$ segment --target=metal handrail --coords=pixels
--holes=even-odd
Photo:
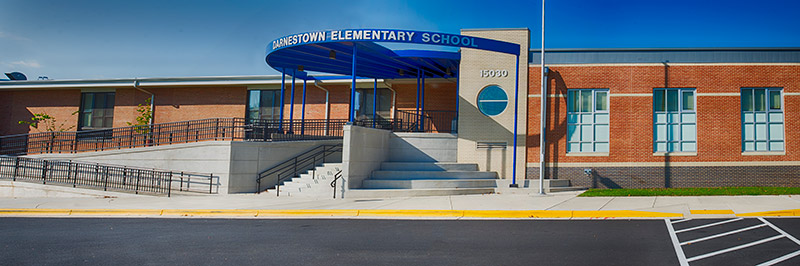
[[[105,164],[69,161],[51,160],[0,155],[0,179],[35,181],[45,184],[51,183],[96,189],[130,191],[137,193],[144,192],[158,194],[165,194],[169,197],[172,191],[192,192],[213,194],[218,193],[220,183],[218,177],[210,173],[182,172]]]
[[[333,197],[335,200],[336,196],[336,184],[338,180],[338,179],[342,178],[342,171],[344,170],[339,170],[334,176],[334,178],[330,185],[333,189]]]
[[[347,119],[336,119],[276,120],[233,118],[210,118],[206,119],[164,123],[150,125],[122,127],[96,130],[76,131],[47,132],[12,135],[0,137],[0,154],[9,155],[19,155],[43,153],[70,153],[174,144],[213,140],[274,141],[281,141],[342,138],[343,134],[342,128]]]
[[[256,180],[257,186],[257,193],[261,193],[263,191],[261,185],[264,178],[275,175],[277,178],[277,182],[275,187],[277,196],[280,196],[280,186],[283,181],[292,177],[296,176],[301,173],[312,169],[321,163],[325,163],[328,156],[337,152],[342,152],[342,144],[338,144],[334,145],[321,145],[311,149],[292,158],[286,160],[274,166],[259,173]]]

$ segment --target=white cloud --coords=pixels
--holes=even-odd
[[[5,65],[13,68],[18,67],[39,68],[42,66],[35,60],[19,60],[21,61],[7,62],[1,62]]]
[[[30,39],[25,37],[15,35],[4,32],[0,32],[0,38],[13,40],[18,41],[30,41]]]

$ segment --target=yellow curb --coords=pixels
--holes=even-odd
[[[71,210],[67,209],[0,209],[0,216],[11,215],[69,215]]]
[[[791,216],[800,216],[800,209],[795,209],[791,210],[770,211],[764,212],[756,212],[744,213],[736,214],[736,216],[746,217],[761,216],[770,216],[774,217]]]
[[[508,211],[486,210],[465,210],[463,217],[482,218],[572,218],[572,211],[560,211],[546,210],[530,211],[532,210],[524,211]]]
[[[654,212],[642,211],[619,210],[602,210],[598,211],[572,211],[572,218],[622,218],[657,217],[683,217],[683,214],[679,213]]]
[[[358,210],[358,216],[361,217],[461,217],[464,215],[464,211],[456,210]]]
[[[161,212],[161,216],[245,216],[254,217],[258,214],[258,210],[240,210],[236,209],[226,210],[205,210],[201,209],[195,210],[166,210],[166,209]]]
[[[718,210],[690,210],[690,213],[693,214],[736,214],[731,210],[722,209]]]
[[[70,211],[70,215],[127,215],[150,216],[158,216],[162,214],[162,210],[157,210],[135,209],[74,209]]]
[[[358,216],[358,210],[348,210],[333,209],[329,210],[259,210],[257,216],[258,217],[270,217],[293,216],[316,216],[339,217],[354,217]]]

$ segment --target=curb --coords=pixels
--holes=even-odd
[[[336,209],[326,210],[321,209],[295,210],[268,210],[234,209],[229,210],[219,209],[174,209],[154,210],[132,209],[0,209],[0,217],[5,216],[101,216],[116,217],[120,216],[199,217],[255,217],[270,218],[293,217],[313,217],[374,218],[386,217],[397,218],[497,218],[505,219],[526,218],[558,218],[562,219],[581,218],[682,218],[684,214],[678,213],[652,212],[642,211],[584,211],[552,210],[525,210],[521,211],[489,210],[361,210]]]
[[[615,210],[584,211],[576,210],[397,210],[321,209],[273,210],[241,209],[96,209],[0,209],[0,217],[17,216],[34,217],[38,216],[111,217],[128,217],[132,216],[153,217],[246,217],[279,218],[322,217],[357,218],[482,218],[515,219],[533,218],[576,219],[640,218],[684,218],[684,213],[653,212],[649,211]],[[735,213],[731,210],[690,210],[691,215],[734,215],[740,217],[800,217],[800,209],[775,211],[742,213]]]

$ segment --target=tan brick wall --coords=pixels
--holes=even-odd
[[[458,147],[458,162],[477,163],[482,171],[497,171],[501,178],[511,179],[513,166],[513,149],[515,80],[516,71],[520,73],[518,84],[520,92],[518,102],[519,107],[518,122],[518,142],[516,179],[524,179],[525,175],[526,119],[528,109],[524,91],[528,84],[528,79],[525,73],[527,67],[529,44],[529,32],[526,28],[521,30],[478,30],[474,31],[462,30],[462,34],[472,36],[494,39],[521,44],[520,67],[515,71],[516,63],[516,56],[512,55],[466,48],[461,48],[461,59],[459,80],[460,88],[459,94],[460,100],[459,112]],[[477,98],[479,91],[489,85],[498,85],[504,89],[509,99],[509,105],[501,114],[491,117],[482,114],[477,107]],[[479,74],[481,70],[496,70],[494,69],[508,70],[508,76],[501,78],[481,78]],[[507,148],[492,150],[477,148],[477,142],[507,142]]]
[[[669,67],[668,86],[676,88],[696,88],[697,98],[697,137],[698,141],[697,156],[671,156],[667,159],[674,162],[772,161],[800,161],[800,132],[794,129],[800,128],[800,86],[800,65],[777,64],[745,65],[708,65],[674,64]],[[566,156],[566,119],[567,105],[565,97],[548,97],[548,151],[547,162],[571,163],[576,162],[664,162],[665,156],[653,156],[652,89],[665,87],[665,73],[663,65],[623,65],[619,66],[550,66],[548,94],[566,95],[566,89],[591,88],[608,88],[610,93],[610,151],[608,156],[584,157]],[[785,95],[784,103],[786,155],[753,156],[742,155],[741,138],[741,112],[739,92],[742,87],[783,87]],[[529,69],[530,85],[528,94],[538,96],[529,98],[528,137],[528,162],[538,163],[539,87],[539,67],[532,65]],[[732,96],[704,95],[707,93],[725,93]],[[641,94],[637,97],[618,94]]]

